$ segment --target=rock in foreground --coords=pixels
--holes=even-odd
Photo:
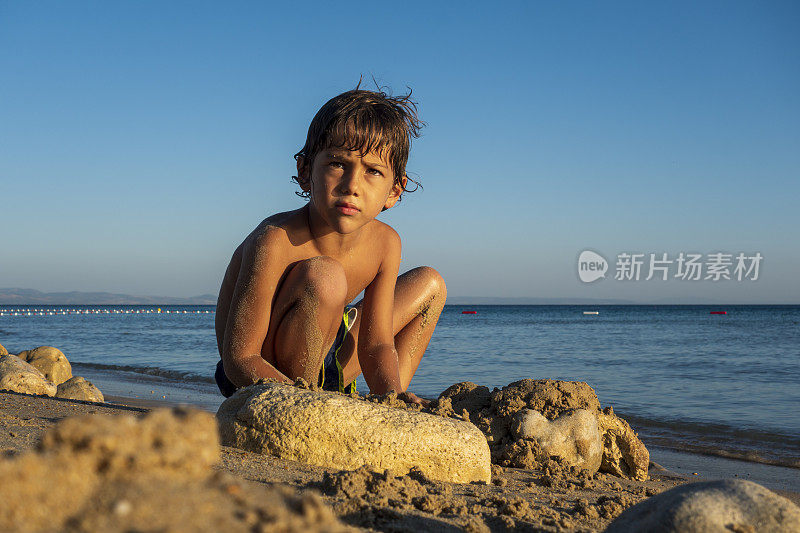
[[[28,394],[52,396],[56,395],[56,387],[53,383],[49,382],[41,372],[23,360],[16,356],[12,355],[4,355],[0,357],[0,390],[6,390]]]
[[[742,480],[721,480],[684,485],[670,490],[648,499],[626,510],[606,529],[606,533],[618,533],[648,531],[656,531],[665,533],[748,532],[771,533],[795,532],[800,531],[800,509],[788,500],[753,482]]]
[[[38,450],[9,459],[0,459],[0,478],[3,487],[0,502],[0,531],[38,532],[61,531],[221,531],[238,532],[267,530],[297,532],[346,530],[317,496],[311,495],[296,496],[285,490],[269,488],[213,471],[211,467],[219,458],[217,429],[212,415],[198,410],[155,410],[140,420],[129,416],[108,417],[92,416],[70,418],[60,423],[44,436]]]
[[[467,422],[366,402],[336,393],[305,390],[277,383],[262,383],[241,389],[221,405],[217,414],[223,444],[309,464],[351,470],[364,466],[380,471],[387,469],[404,473],[415,467],[431,479],[464,483],[475,481],[489,482],[491,478],[490,452],[483,434],[473,425]]]

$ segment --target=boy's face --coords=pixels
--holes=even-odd
[[[349,233],[363,226],[374,218],[384,209],[393,207],[402,193],[402,187],[395,180],[388,158],[388,149],[382,154],[372,151],[363,156],[360,152],[337,148],[329,148],[319,151],[311,164],[304,167],[302,160],[298,160],[298,175],[309,172],[307,185],[302,188],[311,193],[310,208],[316,211],[329,226],[340,233]]]

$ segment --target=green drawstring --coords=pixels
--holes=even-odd
[[[351,329],[357,316],[357,309],[353,307],[344,312],[343,319],[345,326],[345,336]],[[341,345],[337,347],[334,357],[338,372],[338,382],[339,392],[344,393],[345,386],[343,383],[343,367],[339,364],[338,355]],[[324,359],[322,363],[321,377],[319,385],[320,389],[324,386],[325,368]],[[351,384],[353,392],[357,392],[356,385],[356,380],[354,379]],[[353,317],[350,319],[350,311],[353,311]],[[344,343],[344,338],[342,344]]]
[[[357,314],[357,309],[354,307],[349,309],[344,313],[343,318],[345,326],[345,336],[351,329],[355,321]],[[339,392],[344,393],[345,391],[345,386],[343,382],[343,368],[340,364],[338,358],[338,354],[341,344],[336,350],[334,357],[337,366],[338,374],[338,378]],[[351,383],[353,392],[357,392],[356,385],[356,381],[355,379]],[[349,315],[351,310],[353,313],[352,320]],[[342,346],[344,343],[343,339]]]

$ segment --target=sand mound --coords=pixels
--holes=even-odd
[[[296,496],[287,491],[255,485],[229,475],[213,472],[210,466],[220,458],[217,431],[212,415],[198,410],[164,410],[152,411],[140,420],[127,416],[112,417],[90,416],[65,419],[45,435],[36,451],[0,461],[0,478],[3,487],[0,502],[0,530],[27,532],[50,531],[251,531],[262,530],[299,531],[344,531],[343,527],[316,495]]]
[[[538,412],[548,421],[563,420],[580,412],[587,412],[596,417],[603,444],[601,470],[621,476],[646,480],[649,461],[647,450],[627,423],[614,415],[612,410],[601,411],[598,399],[593,389],[584,382],[524,379],[493,391],[470,382],[463,382],[451,386],[440,395],[435,409],[441,414],[467,412],[470,420],[483,432],[490,446],[493,464],[538,470],[553,456],[568,467],[575,466],[595,472],[598,459],[589,449],[596,445],[590,428],[577,429],[577,424],[571,426],[564,421],[556,423],[567,429],[554,440],[551,430],[539,435],[525,434],[515,430],[526,410]],[[562,443],[557,448],[548,443],[555,441]],[[579,453],[563,451],[574,448]],[[568,442],[570,435],[574,442]]]

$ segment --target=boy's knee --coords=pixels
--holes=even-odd
[[[430,293],[446,297],[447,291],[446,284],[440,273],[434,268],[427,266],[418,267],[420,276],[422,276],[426,283]]]
[[[299,269],[298,273],[304,281],[304,289],[319,305],[344,306],[347,293],[347,281],[343,266],[336,260],[327,256],[317,256],[300,262],[294,267]]]

